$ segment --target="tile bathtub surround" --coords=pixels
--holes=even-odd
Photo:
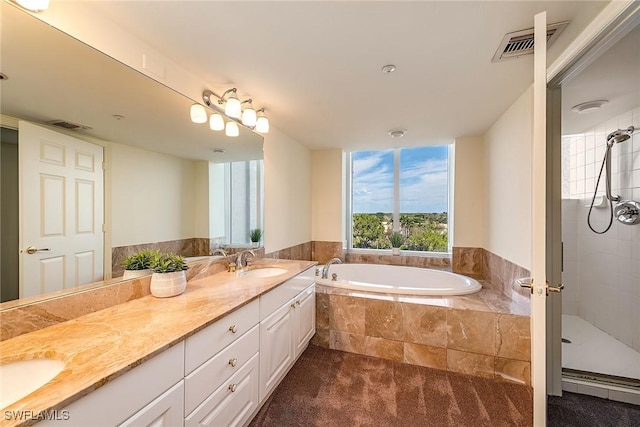
[[[316,304],[316,334],[311,343],[328,348],[382,358],[399,362],[525,384],[530,384],[530,326],[527,300],[521,297],[518,301],[508,302],[506,296],[488,287],[473,295],[450,297],[414,297],[379,294],[369,294],[370,299],[361,294],[317,285]]]
[[[204,238],[189,238],[176,240],[132,245],[112,248],[112,276],[117,277],[122,276],[123,272],[122,263],[126,257],[145,249],[159,250],[165,253],[175,253],[186,257],[195,256],[205,256],[210,254],[210,239]]]
[[[312,259],[316,261],[320,264],[324,264],[328,261],[333,258],[339,258],[344,261],[345,259],[345,251],[343,247],[344,246],[342,242],[314,241],[312,241]]]
[[[452,247],[452,272],[469,276],[475,278],[485,278],[484,263],[484,254],[485,250],[483,248],[461,247]]]
[[[354,263],[377,264],[406,266],[428,268],[451,271],[451,258],[446,254],[437,257],[404,255],[394,256],[390,254],[360,253],[356,252],[346,252],[346,263]]]
[[[312,242],[306,242],[301,244],[278,250],[278,251],[271,252],[264,255],[267,258],[280,259],[303,260],[312,260]]]

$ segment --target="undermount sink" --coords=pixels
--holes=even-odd
[[[61,372],[65,366],[64,362],[56,359],[42,358],[23,360],[0,365],[0,408],[4,408],[33,392],[51,380]]]
[[[262,268],[255,268],[247,270],[240,272],[240,275],[244,277],[251,277],[264,278],[271,277],[283,274],[289,270],[283,268],[275,267],[264,267]]]

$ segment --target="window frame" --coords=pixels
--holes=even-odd
[[[454,143],[442,144],[447,146],[447,189],[448,193],[447,208],[447,251],[443,252],[403,250],[402,254],[406,256],[441,258],[447,258],[451,256],[452,250],[454,230],[453,229],[453,213],[454,187],[453,183],[454,173]],[[383,254],[390,253],[391,249],[353,248],[353,187],[352,183],[353,159],[354,152],[367,151],[384,151],[390,149],[382,149],[376,150],[372,149],[370,150],[353,150],[348,152],[348,161],[345,170],[346,175],[345,180],[345,197],[345,227],[347,248],[347,252],[357,254]],[[400,211],[400,151],[404,148],[412,148],[429,147],[427,146],[418,146],[416,147],[404,147],[392,148],[394,159],[394,210],[392,213],[394,224],[394,231],[399,223]]]

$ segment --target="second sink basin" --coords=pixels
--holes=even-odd
[[[56,359],[42,358],[23,360],[0,365],[0,408],[4,408],[33,392],[48,382],[60,373],[63,369],[65,365],[62,361]]]
[[[253,277],[264,278],[271,277],[286,273],[288,270],[283,268],[275,267],[265,267],[263,268],[255,268],[247,270],[240,272],[240,276],[249,277]]]

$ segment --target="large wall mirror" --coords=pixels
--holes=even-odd
[[[1,174],[1,302],[17,300],[30,302],[72,288],[69,292],[112,282],[122,257],[132,251],[149,245],[188,256],[208,255],[213,244],[234,243],[229,233],[231,217],[238,227],[261,227],[261,187],[263,137],[241,126],[240,136],[232,138],[210,130],[207,124],[195,124],[190,121],[189,108],[194,101],[39,20],[9,3],[1,2],[1,53],[0,72],[7,77],[0,81],[0,110],[2,127]],[[243,176],[250,180],[242,184],[231,175],[232,165],[247,166]],[[71,236],[81,241],[99,242],[90,248],[72,249]],[[230,194],[244,199],[246,209],[240,214],[231,201]],[[25,275],[38,282],[25,290]]]

